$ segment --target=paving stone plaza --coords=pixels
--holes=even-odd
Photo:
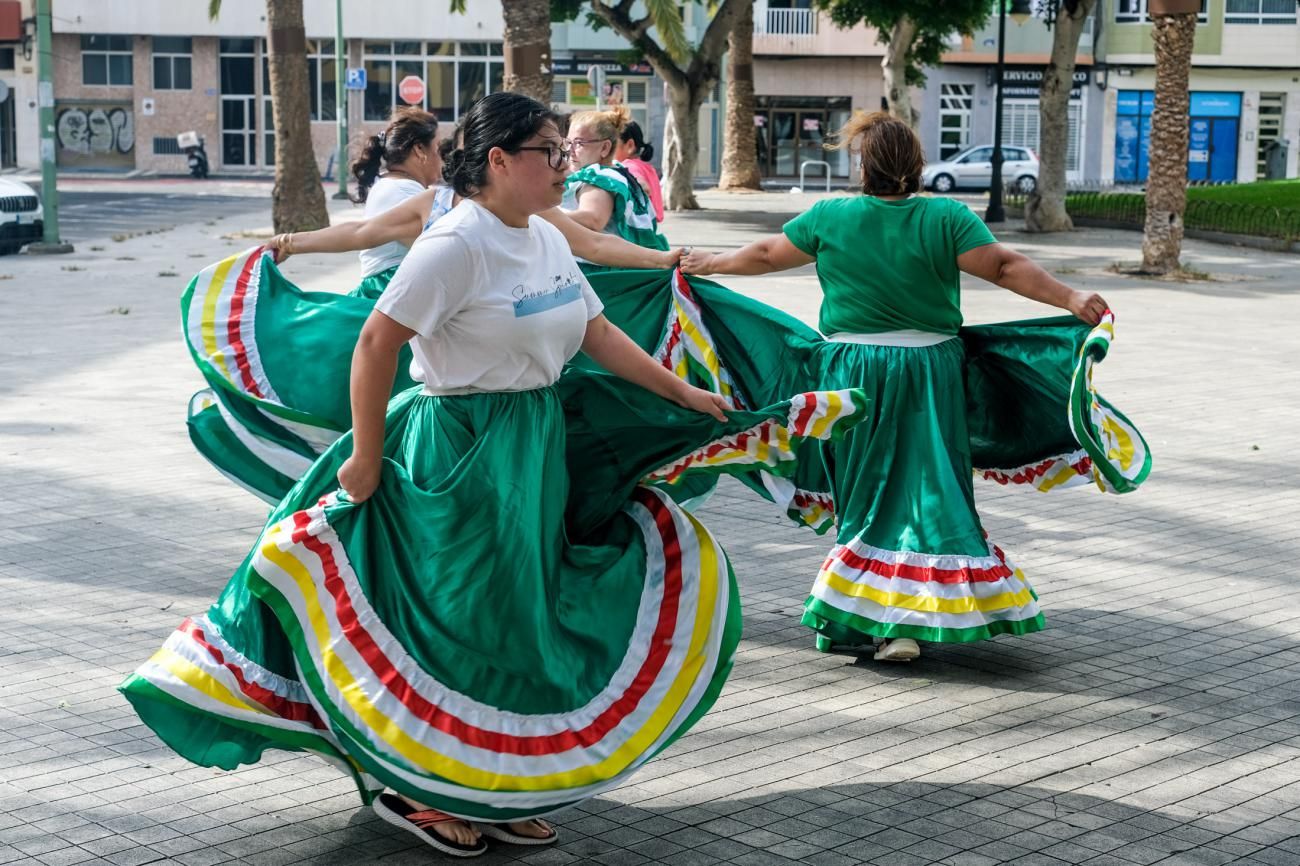
[[[744,634],[731,679],[712,713],[623,787],[555,817],[562,843],[536,851],[497,845],[477,863],[592,864],[891,866],[1300,864],[1300,366],[1300,257],[1193,241],[1185,243],[1185,262],[1206,277],[1171,283],[1118,275],[1110,266],[1139,258],[1140,234],[1105,230],[1030,237],[1010,223],[1000,235],[1070,283],[1102,292],[1117,313],[1117,342],[1097,373],[1098,388],[1144,431],[1156,459],[1151,479],[1135,494],[1117,497],[1086,488],[1044,494],[976,484],[986,529],[1034,582],[1049,623],[1042,633],[927,651],[908,665],[816,651],[798,612],[831,540],[795,527],[738,484],[726,483],[700,514],[730,553],[744,598]],[[186,401],[202,384],[179,336],[178,296],[193,271],[246,246],[268,221],[263,201],[250,198],[247,215],[205,216],[201,204],[166,232],[80,243],[73,256],[0,259],[0,864],[416,864],[445,862],[361,807],[348,779],[313,756],[269,752],[262,764],[231,772],[195,767],[172,754],[139,721],[114,687],[185,618],[213,600],[259,530],[266,506],[215,473],[192,449],[184,427]],[[671,214],[663,227],[672,242],[723,248],[755,239],[816,199],[809,194],[704,195],[702,213]],[[811,267],[789,274],[722,282],[815,324],[819,293]],[[969,281],[963,302],[969,323],[1051,314],[998,288]],[[293,258],[285,271],[306,288],[348,291],[359,279],[355,257]]]

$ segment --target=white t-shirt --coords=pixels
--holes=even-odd
[[[413,351],[412,378],[425,383],[425,393],[442,394],[528,390],[548,386],[557,380],[565,363],[580,351],[588,321],[601,313],[603,306],[578,266],[562,234],[540,216],[531,216],[527,228],[512,228],[473,200],[465,200],[424,232],[411,249],[374,308],[418,333],[411,341]]]
[[[364,217],[368,219],[384,213],[411,198],[424,192],[426,188],[418,182],[409,178],[386,175],[377,180],[370,189],[364,208]],[[379,273],[399,264],[409,250],[408,246],[397,241],[393,241],[359,253],[363,278]],[[435,219],[449,211],[453,191],[448,187],[438,187],[431,219]]]

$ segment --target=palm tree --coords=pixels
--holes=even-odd
[[[1142,271],[1146,273],[1165,274],[1179,270],[1187,185],[1189,93],[1188,86],[1199,0],[1151,0],[1156,81],[1151,124]]]
[[[744,4],[729,37],[729,56],[725,134],[719,185],[722,190],[745,189],[762,189],[756,150],[754,77],[753,79],[753,45],[754,13],[752,4]]]
[[[552,95],[552,75],[550,49],[551,31],[551,0],[502,0],[503,16],[503,51],[505,59],[504,89],[529,96],[545,104],[550,104]],[[467,0],[450,0],[450,11],[455,14],[465,14]]]
[[[274,231],[281,232],[313,230],[330,224],[325,197],[310,134],[310,100],[307,53],[302,0],[266,0],[270,52],[268,61],[275,136],[275,180],[272,193],[272,212]],[[215,20],[221,9],[221,0],[209,0],[209,18]]]
[[[530,96],[547,105],[552,101],[552,77],[550,52],[551,20],[550,0],[502,0],[504,24],[505,89]]]

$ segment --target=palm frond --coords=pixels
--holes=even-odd
[[[644,0],[644,6],[659,35],[661,44],[673,59],[682,62],[691,54],[691,48],[686,39],[681,8],[676,0]]]
[[[450,11],[454,14],[466,14],[466,0],[451,0],[450,5]]]
[[[219,16],[222,4],[222,0],[209,0],[208,7],[208,16],[211,21],[215,21]]]

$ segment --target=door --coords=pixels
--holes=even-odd
[[[957,185],[967,187],[988,187],[991,181],[993,147],[981,147],[973,150],[958,159],[954,166]]]
[[[824,146],[824,138],[826,123],[825,112],[815,111],[804,111],[799,113],[798,133],[799,141],[799,164],[796,168],[796,173],[800,173],[803,162],[808,161],[828,162],[828,156]],[[804,176],[808,179],[827,177],[827,166],[810,166]]]
[[[10,168],[17,166],[16,151],[15,98],[12,89],[3,103],[0,103],[0,167]]]
[[[256,147],[255,113],[257,99],[253,96],[221,96],[222,160],[223,166],[234,166],[251,167],[257,164]]]
[[[1219,182],[1231,182],[1237,179],[1237,156],[1239,121],[1235,118],[1215,118],[1211,125],[1209,180]]]
[[[771,150],[772,157],[770,172],[772,176],[789,177],[796,174],[797,142],[797,127],[798,111],[772,111]]]

